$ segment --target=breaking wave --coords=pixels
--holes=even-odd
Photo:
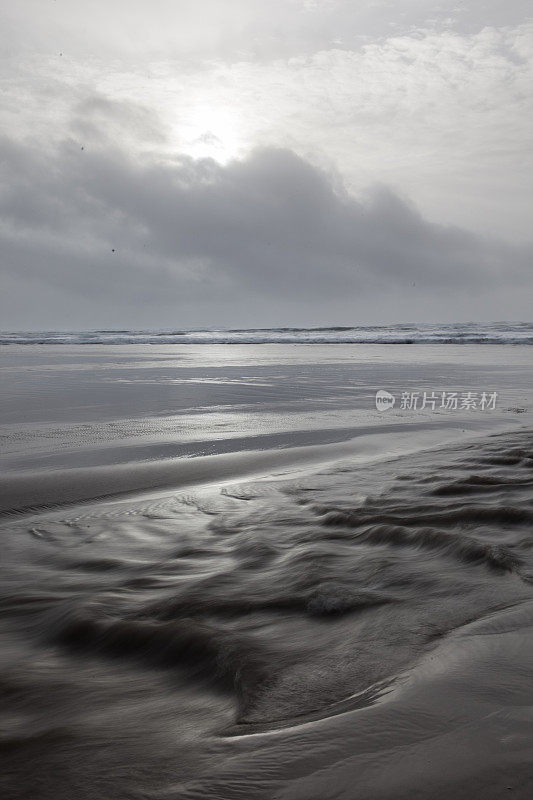
[[[79,345],[103,344],[108,345],[131,344],[153,344],[157,345],[176,344],[321,344],[451,344],[533,344],[533,323],[522,322],[514,323],[499,322],[483,324],[470,323],[460,324],[400,324],[385,326],[341,326],[298,328],[292,327],[235,329],[131,330],[0,332],[0,344]]]

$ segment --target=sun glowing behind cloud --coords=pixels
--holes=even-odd
[[[177,127],[180,140],[180,150],[195,158],[212,158],[223,165],[242,154],[245,145],[240,132],[240,121],[237,113],[230,109],[212,107],[207,103],[193,105]]]

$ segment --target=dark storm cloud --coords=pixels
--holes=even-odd
[[[173,162],[139,162],[114,149],[68,143],[51,153],[3,140],[0,150],[3,188],[1,194],[3,269],[8,273],[10,290],[27,304],[29,310],[39,305],[41,289],[58,291],[57,307],[49,299],[50,313],[58,315],[66,297],[73,312],[90,302],[104,308],[128,311],[128,323],[141,308],[145,323],[158,324],[158,306],[228,308],[227,324],[239,317],[239,307],[262,310],[275,302],[305,302],[313,317],[325,304],[380,295],[381,291],[402,293],[417,285],[430,295],[453,291],[472,293],[527,279],[530,262],[530,250],[484,240],[469,232],[428,222],[408,203],[386,188],[377,188],[363,201],[348,195],[339,178],[325,174],[286,149],[257,150],[246,159],[222,166],[212,161],[179,157]],[[7,312],[11,301],[4,295]],[[412,317],[422,318],[413,307]]]

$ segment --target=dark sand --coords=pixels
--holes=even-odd
[[[533,434],[530,413],[511,410],[531,406],[532,371],[527,347],[443,347],[367,348],[268,345],[258,347],[132,347],[10,348],[3,356],[3,441],[0,660],[2,765],[0,791],[5,798],[109,800],[187,798],[294,800],[530,798],[533,794],[532,763],[533,563]],[[372,399],[377,388],[399,391],[410,387],[500,392],[495,412],[377,412]]]

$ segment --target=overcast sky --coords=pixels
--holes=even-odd
[[[530,319],[533,299],[532,168],[531,160],[533,26],[523,0],[390,0],[90,0],[19,0],[1,5],[3,99],[0,120],[1,208],[0,239],[3,288],[0,297],[1,329],[30,329],[337,324],[398,321]]]

